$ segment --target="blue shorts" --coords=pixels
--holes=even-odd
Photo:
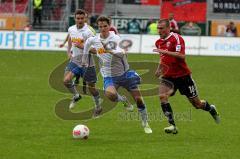
[[[84,77],[83,76],[85,72],[85,69],[81,67],[80,67],[76,64],[70,61],[67,66],[66,65],[65,72],[71,71],[69,72],[71,72],[76,76]]]
[[[94,66],[86,68],[84,67],[80,67],[76,64],[72,62],[69,62],[65,69],[65,73],[66,71],[70,71],[77,77],[82,77],[84,81],[91,83],[96,83],[97,81],[97,77],[96,73],[95,68]]]
[[[112,86],[116,87],[120,86],[128,90],[129,91],[130,91],[137,88],[137,87],[140,83],[141,79],[138,74],[134,71],[132,70],[130,70],[124,73],[124,74],[120,76],[110,77],[105,77],[104,80],[104,89],[105,91],[107,87]]]

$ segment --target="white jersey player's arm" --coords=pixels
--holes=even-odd
[[[91,38],[88,38],[84,44],[83,54],[82,63],[82,64],[86,66],[87,65],[87,61],[88,55],[92,45],[93,41],[93,37],[89,37]]]
[[[126,54],[125,50],[124,50],[120,48],[115,48],[117,49],[110,50],[106,50],[106,53],[110,53],[115,56],[122,57]]]
[[[71,37],[69,35],[68,41],[67,54],[70,59],[72,55],[71,52],[72,44]]]
[[[84,45],[86,43],[87,39],[92,38],[90,37],[94,37],[94,33],[90,30],[89,30],[83,33],[83,35],[84,43],[82,47],[83,50],[85,48]],[[90,48],[88,51],[90,53],[95,54],[96,53],[95,49]],[[92,43],[94,42],[90,42]],[[92,45],[94,44],[90,44]]]

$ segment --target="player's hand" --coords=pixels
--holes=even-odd
[[[158,79],[161,75],[161,71],[160,70],[156,70],[155,75]]]
[[[153,52],[156,52],[162,54],[166,54],[168,52],[166,50],[160,49],[153,49]]]
[[[161,49],[156,49],[158,48],[154,49],[151,51],[159,53],[159,50]]]
[[[64,44],[60,44],[59,47],[60,48],[64,47]]]

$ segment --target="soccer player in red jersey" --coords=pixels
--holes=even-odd
[[[220,118],[215,106],[208,103],[207,101],[201,100],[198,96],[197,88],[194,81],[191,76],[191,72],[187,65],[185,61],[185,44],[184,40],[180,35],[176,33],[170,32],[170,23],[168,19],[161,19],[158,23],[158,31],[160,38],[155,42],[156,48],[152,51],[160,53],[160,62],[158,67],[155,73],[155,76],[162,79],[160,83],[159,90],[159,94],[161,105],[162,110],[169,122],[170,126],[164,129],[166,133],[171,133],[176,134],[178,131],[174,121],[173,111],[168,100],[170,96],[173,96],[178,89],[183,96],[184,94],[195,108],[204,110],[209,112],[214,119],[216,123],[220,123]]]

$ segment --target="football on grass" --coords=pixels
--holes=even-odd
[[[89,128],[87,126],[79,124],[78,126],[77,124],[74,128],[72,133],[73,137],[73,138],[78,139],[87,139],[89,135]]]

